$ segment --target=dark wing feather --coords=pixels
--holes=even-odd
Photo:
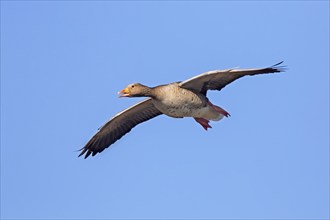
[[[88,142],[81,150],[80,156],[86,153],[85,158],[87,158],[90,154],[94,155],[101,152],[119,139],[127,133],[134,127],[139,124],[150,119],[162,114],[153,104],[151,99],[149,98],[121,112],[116,115],[103,126],[99,130]]]
[[[267,68],[251,69],[234,69],[220,70],[210,71],[194,77],[190,79],[184,81],[180,83],[180,87],[200,92],[206,96],[207,90],[220,90],[230,83],[237,79],[247,75],[252,75],[272,73],[281,72],[285,70],[285,67],[279,65],[283,63],[283,61],[279,63]]]

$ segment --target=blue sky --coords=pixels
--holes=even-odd
[[[128,219],[165,218],[206,219],[329,219],[329,1],[232,1],[171,1],[167,2],[137,1],[1,1],[1,219],[8,219]],[[139,82],[152,86],[186,79],[209,70],[237,67],[246,68],[266,67],[283,60],[289,69],[284,73],[242,78],[219,92],[209,92],[210,100],[231,113],[232,117],[211,124],[213,128],[206,132],[192,119],[175,119],[161,116],[140,125],[108,149],[92,158],[77,158],[78,152],[101,125],[115,114],[142,99],[117,98],[117,92],[130,83]]]

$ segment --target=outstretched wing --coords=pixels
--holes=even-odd
[[[220,90],[235,80],[244,76],[248,75],[252,75],[272,73],[281,72],[285,70],[285,67],[279,65],[283,63],[283,61],[270,67],[265,68],[253,69],[236,69],[218,70],[206,72],[202,74],[189,79],[182,82],[180,84],[181,87],[199,92],[206,96],[207,90]]]
[[[81,150],[80,157],[84,154],[86,159],[91,153],[93,156],[101,152],[112,144],[118,140],[127,133],[134,127],[139,124],[157,116],[162,114],[153,104],[151,99],[149,98],[121,112],[116,115],[103,126],[99,130],[88,142]]]

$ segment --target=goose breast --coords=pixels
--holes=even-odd
[[[157,109],[159,109],[162,113],[167,115],[171,117],[179,118],[186,117],[196,117],[201,116],[204,112],[208,110],[207,99],[204,95],[198,93],[194,93],[193,91],[179,87],[180,84],[174,83],[167,85],[161,86],[154,88],[155,92],[155,97],[153,98],[153,102]]]

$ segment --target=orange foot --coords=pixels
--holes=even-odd
[[[226,111],[220,107],[215,105],[209,101],[208,100],[208,104],[214,108],[215,110],[216,111],[225,116],[226,117],[230,116],[230,114]]]
[[[208,120],[204,118],[199,118],[198,117],[194,118],[196,121],[197,122],[206,130],[209,128],[213,128],[209,125],[209,120]]]

